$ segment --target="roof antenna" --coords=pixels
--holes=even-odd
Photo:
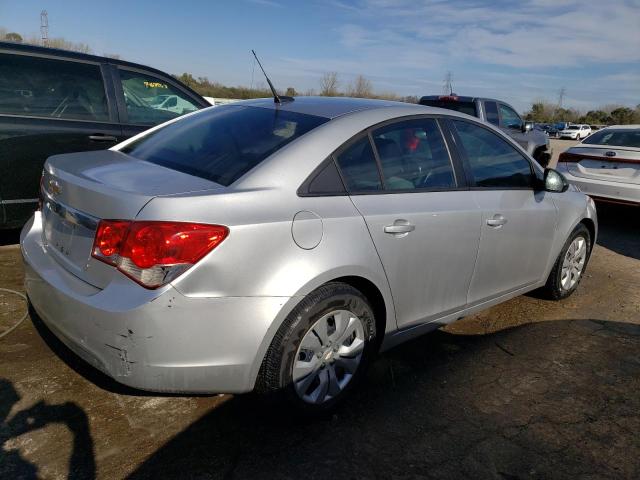
[[[289,102],[294,101],[294,97],[284,96],[279,96],[261,64],[254,50],[251,50],[256,60],[266,79],[274,98],[274,103],[281,104],[285,102]]]

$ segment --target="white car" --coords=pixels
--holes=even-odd
[[[567,139],[580,140],[587,137],[592,133],[590,125],[579,124],[577,125],[570,125],[563,130],[559,132],[559,136],[563,139]]]
[[[600,200],[618,203],[627,203],[640,205],[640,125],[623,125],[607,127],[597,131],[583,142],[560,154],[557,169],[564,174],[569,182],[579,187],[581,191]]]

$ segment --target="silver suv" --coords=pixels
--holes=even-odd
[[[329,409],[350,390],[376,351],[386,349],[479,310],[542,286],[556,300],[570,295],[578,285],[596,237],[597,223],[593,201],[569,187],[560,173],[543,169],[519,146],[500,131],[472,117],[446,110],[392,102],[306,97],[280,104],[267,100],[248,101],[192,113],[141,134],[106,151],[53,156],[46,162],[42,185],[42,207],[22,230],[21,245],[26,271],[26,289],[33,308],[56,335],[86,361],[124,384],[152,391],[213,392],[284,391],[295,404],[306,409]]]

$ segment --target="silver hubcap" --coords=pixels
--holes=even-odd
[[[577,236],[572,242],[569,247],[563,260],[561,276],[561,287],[565,290],[571,289],[579,280],[585,264],[587,252],[586,240],[581,236]]]
[[[309,330],[305,335],[297,351],[293,366],[292,376],[296,392],[301,399],[308,403],[319,404],[329,401],[341,392],[351,380],[360,363],[365,344],[364,329],[362,321],[352,312],[345,310],[336,310],[322,316]]]

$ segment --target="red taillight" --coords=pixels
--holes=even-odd
[[[119,255],[122,244],[131,222],[127,221],[111,220],[102,220],[99,224],[95,239],[92,253],[94,257],[111,264],[115,265]]]
[[[227,237],[229,230],[225,226],[193,223],[150,221],[133,222],[116,220],[101,220],[97,231],[92,256],[102,261],[116,266],[121,271],[142,285],[148,288],[156,288],[169,282],[185,271],[216,247]]]

